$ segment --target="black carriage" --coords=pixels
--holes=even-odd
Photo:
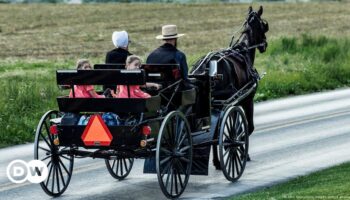
[[[178,65],[144,65],[138,70],[111,69],[119,66],[103,65],[95,65],[94,70],[57,70],[57,84],[73,87],[75,85],[143,85],[147,82],[155,82],[160,84],[164,87],[158,91],[154,90],[148,91],[153,97],[146,99],[120,98],[70,98],[66,96],[57,98],[59,111],[48,111],[41,119],[36,130],[35,143],[35,159],[42,160],[47,164],[49,171],[49,176],[41,185],[42,189],[50,196],[59,196],[66,190],[73,172],[74,158],[88,157],[105,159],[107,170],[113,177],[120,180],[127,177],[132,168],[134,159],[141,158],[146,159],[144,173],[156,173],[160,187],[165,196],[169,198],[179,197],[185,189],[190,175],[208,175],[209,155],[212,146],[218,147],[220,166],[225,177],[230,181],[237,181],[243,173],[247,161],[248,145],[247,121],[243,109],[237,104],[257,86],[253,83],[246,86],[227,99],[218,99],[211,95],[211,89],[215,80],[220,79],[220,74],[217,74],[215,60],[209,64],[204,74],[197,75],[190,75],[188,81],[179,77]],[[62,116],[87,114],[91,116],[87,125],[67,124],[62,123]],[[129,123],[107,126],[101,118],[103,112],[113,112]]]

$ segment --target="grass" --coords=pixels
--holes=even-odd
[[[276,41],[271,43],[265,55],[258,55],[256,65],[260,72],[264,71],[268,72],[266,78],[261,81],[256,98],[257,101],[292,95],[296,95],[348,86],[350,85],[350,38],[334,39],[323,36],[313,37],[308,35],[303,35],[300,37],[283,37]]]
[[[57,109],[55,97],[62,93],[57,89],[55,81],[55,69],[73,68],[76,60],[83,57],[88,58],[94,63],[103,63],[105,53],[112,48],[111,33],[115,30],[128,29],[133,42],[130,47],[132,52],[145,58],[149,52],[161,43],[153,38],[159,34],[161,25],[167,23],[177,23],[180,31],[188,34],[179,40],[179,46],[187,55],[190,64],[209,51],[227,46],[233,31],[243,22],[247,10],[248,4],[102,4],[80,5],[51,5],[47,4],[15,5],[1,4],[0,9],[0,85],[2,92],[0,99],[0,147],[33,141],[33,133],[42,114],[51,109]],[[269,45],[267,53],[257,54],[256,66],[260,72],[267,71],[268,74],[260,84],[255,100],[259,101],[290,95],[294,95],[334,88],[349,86],[350,68],[350,29],[348,23],[350,19],[349,9],[350,3],[312,3],[308,4],[264,3],[264,18],[269,21],[270,29],[268,35]]]
[[[267,199],[271,200],[280,199],[350,199],[350,175],[350,163],[346,163],[331,168],[316,172],[306,176],[299,177],[288,182],[267,188],[257,192],[246,194],[236,197],[231,199],[238,200],[252,200],[257,199],[262,200]]]

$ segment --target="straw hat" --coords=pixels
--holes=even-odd
[[[159,35],[155,38],[158,39],[164,39],[162,40],[168,39],[172,39],[180,37],[186,35],[184,34],[178,34],[177,31],[177,26],[175,25],[165,25],[163,26],[162,27],[162,35]]]

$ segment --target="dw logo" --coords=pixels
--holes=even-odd
[[[27,163],[25,161],[21,160],[13,160],[7,167],[7,171],[6,171],[8,179],[14,183],[22,183],[26,181],[27,180],[32,183],[39,183],[43,181],[47,178],[48,174],[48,169],[45,163],[39,160],[33,160]]]

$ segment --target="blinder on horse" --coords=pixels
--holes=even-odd
[[[266,37],[265,33],[269,31],[269,26],[267,21],[261,18],[262,12],[262,8],[261,6],[258,12],[250,10],[247,18],[245,23],[244,24],[245,29],[244,29],[243,33],[248,33],[253,41],[252,42],[251,47],[258,48],[259,52],[262,53],[266,51],[267,46]]]

